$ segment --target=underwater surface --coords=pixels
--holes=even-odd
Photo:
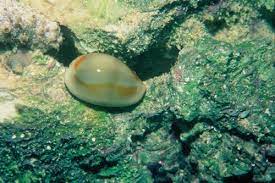
[[[43,182],[99,182],[140,183],[239,182],[272,182],[275,178],[275,103],[275,9],[274,0],[0,0],[0,183],[16,182],[20,183]]]

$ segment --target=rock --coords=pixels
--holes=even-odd
[[[17,116],[16,104],[17,102],[15,98],[7,91],[0,88],[0,123],[4,121],[12,118],[16,116]]]
[[[144,97],[137,105],[121,109],[113,109],[92,106],[70,97],[63,84],[65,67],[58,63],[51,69],[47,68],[52,58],[48,55],[42,54],[36,58],[37,62],[26,68],[29,72],[18,80],[12,90],[25,100],[25,104],[18,107],[19,114],[17,118],[8,119],[0,124],[0,173],[2,182],[38,182],[44,180],[55,182],[143,182],[271,182],[273,175],[273,152],[269,148],[274,141],[272,114],[274,113],[273,94],[273,71],[274,73],[272,38],[274,33],[268,27],[272,26],[270,1],[241,1],[163,0],[141,1],[123,0],[119,1],[105,0],[91,7],[95,0],[79,1],[48,1],[21,0],[42,12],[51,12],[48,19],[61,21],[65,39],[59,52],[52,54],[57,60],[67,65],[80,54],[96,50],[120,57],[144,80],[147,86],[147,91]],[[10,77],[0,75],[0,87],[10,88]],[[94,9],[97,5],[103,9]]]
[[[54,87],[50,88],[47,90],[47,93],[51,99],[57,102],[61,102],[66,100],[64,99],[66,99],[64,90],[60,89],[62,88],[57,88]]]
[[[9,60],[8,62],[8,66],[13,72],[14,73],[20,75],[23,73],[23,69],[24,69],[23,65],[19,62],[15,60],[11,59],[13,60]]]
[[[272,121],[270,117],[263,112],[272,105],[271,93],[272,73],[273,68],[272,63],[271,43],[267,40],[258,40],[246,42],[235,46],[206,37],[198,42],[194,47],[181,50],[178,63],[173,67],[171,77],[173,85],[173,89],[176,94],[171,100],[175,109],[175,113],[183,118],[188,122],[192,123],[198,120],[202,119],[206,121],[210,124],[214,124],[217,128],[234,132],[248,138],[253,138],[258,141],[270,141],[272,138],[272,133],[265,133],[266,128],[272,129]],[[244,111],[239,115],[241,119],[238,119],[238,111]],[[264,52],[256,52],[259,48]],[[253,110],[260,112],[248,113]]]
[[[6,64],[8,68],[12,70],[14,74],[19,74],[19,75],[23,73],[24,69],[24,67],[26,67],[31,64],[32,60],[31,54],[25,51],[20,50],[16,53],[7,58]]]
[[[33,49],[40,49],[45,52],[52,49],[58,49],[62,41],[62,37],[59,25],[55,22],[50,21],[42,15],[33,9],[15,0],[0,0],[0,24],[4,26],[0,26],[0,43],[5,44],[9,44],[13,46],[22,46],[29,47]]]

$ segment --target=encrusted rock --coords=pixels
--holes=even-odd
[[[0,0],[0,43],[9,44],[19,46],[25,46],[29,47],[33,49],[40,49],[45,52],[51,49],[58,49],[63,40],[58,23],[47,20],[44,16],[40,14],[31,8],[20,3],[14,0]]]

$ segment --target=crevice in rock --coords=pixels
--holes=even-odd
[[[183,155],[185,156],[189,156],[190,152],[191,152],[191,148],[189,143],[185,142],[181,142],[182,150]]]
[[[258,137],[251,133],[247,131],[242,131],[238,128],[227,129],[226,127],[220,126],[212,119],[206,117],[200,116],[199,116],[190,121],[185,121],[184,119],[180,119],[174,120],[174,121],[171,125],[170,134],[174,136],[176,140],[180,141],[182,146],[182,152],[184,156],[188,156],[190,153],[191,149],[190,144],[192,144],[198,137],[199,139],[200,134],[204,132],[204,130],[201,131],[201,130],[196,131],[186,139],[183,142],[183,139],[180,139],[180,134],[185,132],[187,133],[194,128],[194,127],[198,122],[207,124],[208,127],[212,126],[216,129],[222,133],[227,133],[232,136],[235,136],[247,142],[252,141],[257,144],[265,142],[262,139],[259,143],[258,141]],[[223,123],[221,122],[224,121],[228,120],[228,118],[223,116],[223,117],[215,120],[217,120],[222,121],[219,123]],[[212,128],[207,128],[205,130],[209,130]]]
[[[270,11],[265,8],[261,8],[259,11],[262,16],[262,17],[270,26],[273,32],[275,32],[275,11]]]
[[[275,162],[275,145],[269,144],[265,144],[267,145],[264,145],[261,151],[262,151],[262,153],[264,156],[269,162],[274,164]]]
[[[150,171],[152,175],[154,182],[155,183],[172,183],[172,180],[168,175],[166,171],[162,169],[162,165],[158,163],[151,163],[147,165],[147,167]]]
[[[219,0],[214,0],[212,1],[205,1],[199,2],[196,8],[191,6],[188,2],[177,1],[168,4],[160,9],[159,12],[160,15],[165,15],[171,11],[176,10],[177,12],[169,23],[161,30],[156,34],[153,42],[146,51],[139,55],[133,58],[133,62],[128,62],[131,64],[130,66],[137,74],[142,80],[146,80],[153,77],[160,76],[161,74],[169,72],[171,68],[176,62],[179,50],[175,48],[169,49],[159,46],[160,45],[165,45],[169,37],[169,35],[174,28],[180,24],[185,21],[186,17],[192,14],[202,11],[205,6],[210,4],[217,3]],[[61,31],[63,35],[64,39],[59,51],[52,50],[47,53],[56,58],[60,62],[67,66],[80,54],[78,50],[75,45],[75,36],[72,30],[65,26],[61,24]],[[125,45],[116,45],[122,52],[126,50]],[[127,60],[128,55],[114,55],[123,58]],[[158,19],[154,19],[152,23]]]
[[[177,120],[174,120],[171,125],[170,134],[172,134],[173,137],[178,140],[180,137],[181,132],[182,134],[182,128],[181,126],[185,127],[183,126],[185,125],[182,125],[181,121]]]
[[[184,156],[188,156],[189,155],[191,150],[189,142],[182,142],[180,139],[180,134],[184,132],[186,132],[192,129],[194,125],[193,123],[185,122],[184,121],[179,119],[175,119],[171,125],[170,133],[175,139],[181,143],[182,152]]]
[[[160,15],[169,13],[169,11],[174,10],[177,12],[169,23],[155,36],[154,40],[157,40],[150,45],[148,50],[137,56],[133,58],[134,64],[129,66],[134,70],[135,70],[137,74],[142,80],[146,80],[169,72],[172,66],[176,63],[179,51],[177,48],[173,48],[169,49],[158,45],[166,45],[167,42],[172,31],[186,20],[186,18],[192,14],[195,14],[203,10],[205,6],[219,2],[219,0],[215,0],[211,1],[203,1],[199,2],[197,8],[192,7],[189,2],[177,1],[166,5],[159,10]]]
[[[230,129],[225,126],[221,124],[226,124],[228,120],[232,121],[237,120],[238,113],[235,114],[236,111],[232,111],[235,113],[233,114],[231,110],[226,110],[228,111],[221,111],[220,113],[220,117],[216,118],[211,118],[211,116],[198,116],[193,119],[190,121],[185,121],[184,119],[180,119],[176,120],[172,126],[171,131],[172,133],[176,133],[178,137],[178,135],[182,132],[187,132],[191,130],[194,126],[196,124],[199,122],[202,123],[206,123],[207,125],[215,127],[218,130],[223,133],[228,133],[232,135],[236,136],[245,141],[252,141],[258,144],[261,143],[269,143],[267,142],[266,142],[265,138],[260,139],[260,142],[257,136],[246,130],[238,126],[233,127],[235,128],[230,128]],[[190,142],[191,143],[196,140],[199,134],[192,136],[189,140],[188,138],[188,143]],[[174,114],[172,115],[176,116],[178,115]]]
[[[225,127],[216,125],[216,122],[210,119],[206,118],[200,118],[200,120],[205,122],[206,123],[215,127],[215,128],[223,133],[229,133],[231,135],[237,136],[239,138],[245,141],[251,141],[251,140],[255,142],[255,143],[259,143],[257,141],[258,137],[251,133],[247,131],[242,131],[238,128],[233,128],[229,129]],[[226,121],[230,120],[228,118],[224,116],[217,120],[221,121],[220,123],[224,123],[222,121]]]
[[[221,30],[225,29],[227,26],[225,21],[223,20],[215,20],[213,21],[205,21],[204,24],[209,33],[213,36],[214,36]]]
[[[267,157],[268,161],[274,164],[275,164],[275,156],[273,155],[274,156],[267,155]]]
[[[227,27],[226,23],[224,19],[219,19],[215,18],[214,20],[208,20],[204,21],[204,24],[209,33],[213,36],[215,35],[221,30],[225,29]],[[224,3],[227,3],[223,0],[219,0],[209,6],[207,10],[207,13],[211,13],[210,14],[218,12],[224,5]]]
[[[253,182],[253,171],[250,171],[244,174],[238,175],[232,175],[234,176],[224,178],[223,182],[224,181],[226,183],[240,183],[249,182]]]
[[[166,123],[163,122],[172,121],[174,117],[172,113],[168,112],[165,110],[164,110],[152,115],[150,115],[145,118],[147,118],[146,120],[148,125],[144,130],[144,132],[137,134],[132,134],[131,137],[132,142],[136,143],[137,142],[143,142],[145,139],[146,141],[146,136],[149,135],[154,132],[158,130],[163,127]]]
[[[228,134],[236,136],[238,137],[245,141],[252,141],[258,144],[258,137],[250,132],[246,130],[245,131],[242,127],[236,126],[234,128],[228,129],[225,127],[220,127],[214,124],[213,123],[215,122],[211,122],[217,129],[223,132],[230,133]],[[234,119],[234,116],[230,115],[228,116],[223,116],[218,119],[218,120],[222,122],[219,123],[223,123],[224,120],[224,123],[229,120],[230,117],[232,122],[233,121],[237,119]],[[264,142],[261,139],[260,143]]]
[[[177,59],[178,54],[178,50],[174,49],[172,50],[168,50],[164,48],[159,47],[155,47],[134,58],[133,65],[130,66],[131,69],[135,71],[142,81],[143,80],[147,80],[154,77],[159,76],[165,73],[168,73],[173,65],[174,65]]]
[[[92,166],[91,165],[90,161],[88,161],[85,163],[79,163],[79,167],[83,170],[88,173],[96,174],[100,172],[103,169],[107,169],[117,165],[117,162],[110,162],[108,161],[104,158],[103,157],[99,164]]]
[[[180,138],[180,134],[183,132],[187,132],[193,128],[197,121],[196,120],[189,122],[185,120],[181,119],[176,119],[174,120],[173,120],[170,131],[171,134],[174,135],[175,138],[178,139]]]

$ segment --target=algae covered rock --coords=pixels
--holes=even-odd
[[[196,43],[193,49],[189,47],[180,51],[178,61],[172,71],[171,77],[173,85],[173,89],[177,94],[173,95],[171,108],[175,115],[182,120],[178,125],[181,130],[180,139],[190,150],[188,159],[194,163],[197,168],[198,175],[200,179],[212,182],[219,181],[232,181],[236,180],[245,181],[271,180],[271,174],[265,175],[266,168],[270,166],[266,161],[260,150],[257,150],[258,143],[263,144],[270,144],[274,143],[275,137],[273,130],[274,126],[270,110],[273,110],[272,91],[274,77],[272,74],[274,71],[272,56],[273,49],[272,44],[269,40],[255,40],[232,46],[226,43],[217,41],[209,37],[205,37]],[[202,176],[202,172],[207,173]],[[186,131],[186,128],[192,129]],[[236,152],[232,151],[236,148]]]
[[[60,32],[60,28],[57,22],[50,21],[44,16],[35,11],[31,8],[20,3],[14,0],[1,0],[0,3],[0,43],[4,44],[8,44],[20,46],[24,46],[29,47],[33,49],[40,49],[44,51],[48,51],[52,49],[58,49],[62,42],[62,36]]]
[[[122,165],[118,168],[117,163],[120,158],[120,153],[123,154],[123,145],[119,146],[113,144],[114,136],[110,119],[106,116],[94,116],[92,121],[88,124],[82,123],[79,119],[75,118],[70,121],[66,120],[66,113],[58,111],[47,113],[37,109],[24,107],[19,109],[21,116],[14,124],[5,125],[1,124],[1,148],[0,152],[1,156],[1,180],[5,182],[10,182],[15,180],[22,181],[30,180],[37,181],[45,180],[60,181],[77,181],[92,180],[96,179],[96,173],[102,173],[97,169],[101,168],[109,172],[112,169],[123,169]],[[114,170],[114,172],[108,176],[117,176],[123,172]],[[79,115],[85,115],[85,111],[78,110]],[[74,116],[76,111],[73,110]]]
[[[58,52],[31,52],[30,65],[24,67],[24,72],[17,76],[5,67],[4,56],[12,54],[0,47],[0,110],[12,105],[12,115],[6,115],[0,119],[0,158],[0,182],[150,182],[271,182],[274,177],[274,145],[275,139],[273,119],[274,107],[273,97],[274,83],[274,52],[272,16],[273,12],[272,1],[264,1],[166,0],[139,1],[127,0],[92,0],[82,1],[50,0],[21,0],[12,2],[21,7],[30,6],[32,14],[37,11],[47,15],[47,21],[59,21],[64,39]],[[64,73],[67,65],[82,54],[95,51],[110,54],[123,60],[145,83],[147,90],[141,101],[134,105],[124,108],[112,108],[90,105],[71,96],[64,85]],[[5,36],[5,40],[15,47],[21,45]],[[49,50],[52,45],[45,45],[41,40],[42,51]],[[29,39],[28,46],[35,49],[33,42]],[[18,32],[26,30],[19,28]]]
[[[182,116],[186,121],[205,119],[221,128],[253,138],[257,141],[264,141],[271,142],[272,133],[272,123],[270,110],[272,110],[272,84],[274,68],[272,58],[273,49],[272,44],[269,40],[257,40],[243,43],[233,47],[229,44],[216,41],[210,38],[204,38],[197,43],[194,48],[181,50],[178,62],[172,71],[173,89],[180,94],[175,98],[175,110],[177,114]]]
[[[191,144],[191,150],[189,158],[195,164],[200,180],[203,180],[211,182],[217,182],[222,181],[229,182],[240,181],[249,182],[253,180],[255,181],[255,174],[260,174],[268,166],[264,159],[263,155],[257,151],[257,146],[255,143],[247,141],[241,139],[236,136],[232,136],[226,133],[221,133],[213,129],[209,131],[202,133],[196,141]],[[251,153],[252,150],[255,153]],[[267,181],[271,181],[268,178]]]
[[[178,21],[199,9],[199,6],[204,7],[213,1],[183,1],[179,0],[165,1],[127,1],[129,0],[118,1],[104,0],[100,4],[98,0],[90,0],[82,2],[76,1],[67,4],[62,1],[55,1],[52,3],[47,3],[43,1],[39,3],[32,0],[22,0],[22,2],[31,6],[46,14],[49,11],[53,11],[53,15],[49,15],[51,20],[58,20],[64,27],[64,45],[70,44],[70,52],[74,51],[78,54],[86,54],[94,51],[107,53],[122,58],[128,63],[133,64],[132,59],[150,50],[152,46],[156,45],[159,41],[164,41],[168,35],[171,28]],[[69,19],[64,16],[64,13],[74,17]],[[95,8],[99,4],[100,8]],[[81,8],[81,13],[77,10]]]

